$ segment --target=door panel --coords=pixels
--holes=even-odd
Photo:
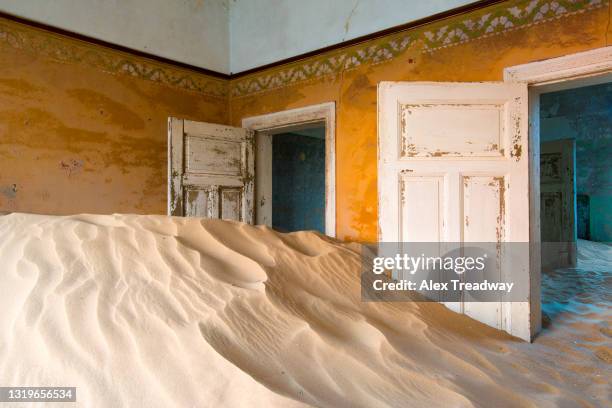
[[[462,233],[462,242],[504,242],[504,234],[505,230],[503,202],[505,194],[504,190],[506,182],[503,176],[483,175],[479,176],[463,176]],[[483,303],[464,301],[463,306],[463,313],[493,327],[500,328],[504,327],[503,321],[501,297],[498,303],[493,302]],[[488,264],[487,271],[487,278],[493,281],[501,281],[501,274],[499,262]]]
[[[226,219],[239,220],[242,218],[241,214],[242,192],[242,188],[221,188],[220,191],[221,213],[221,218]]]
[[[171,118],[169,124],[169,214],[173,215],[228,219],[250,223],[253,223],[253,190],[254,178],[253,133],[249,130],[207,123]]]
[[[541,254],[542,266],[546,268],[558,268],[576,265],[576,239],[575,212],[574,164],[575,146],[574,140],[567,139],[541,143],[540,156],[540,219],[542,250]]]
[[[242,145],[242,140],[230,141],[220,140],[209,137],[190,136],[186,138],[186,153],[187,159],[185,167],[191,172],[198,173],[240,176],[241,173]]]
[[[402,203],[400,207],[401,213],[400,241],[413,242],[436,242],[442,240],[443,222],[444,215],[442,208],[444,198],[443,194],[444,178],[442,177],[413,176],[402,174],[400,177],[400,199]],[[417,200],[411,200],[410,197],[420,197],[423,199]]]
[[[466,83],[384,82],[379,85],[379,162],[379,239],[383,242],[471,242],[476,243],[529,242],[528,139],[527,86],[523,84],[495,83]],[[520,302],[466,302],[467,297],[461,302],[447,302],[445,306],[526,340],[531,339],[529,308]],[[499,259],[489,273],[504,276],[529,284],[529,254],[506,265],[499,251]],[[529,298],[526,294],[523,301],[528,305]]]
[[[193,214],[202,217],[210,217],[208,210],[210,206],[210,189],[184,188],[184,214]]]
[[[462,197],[463,201],[462,210],[463,214],[462,221],[462,237],[461,242],[504,242],[504,231],[505,227],[503,205],[505,181],[503,176],[495,176],[487,175],[485,176],[463,176],[463,192]]]
[[[482,103],[469,105],[458,103],[451,104],[439,103],[409,103],[401,105],[402,157],[479,157],[500,156],[499,148],[501,144],[500,135],[503,105]],[[439,127],[440,122],[448,125],[443,128]]]

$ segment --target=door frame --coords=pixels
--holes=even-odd
[[[612,81],[612,46],[609,46],[554,58],[505,68],[503,74],[505,82],[518,82],[527,83],[529,90],[529,131],[528,138],[529,160],[529,188],[530,250],[530,318],[532,338],[541,330],[541,280],[540,225],[540,124],[539,116],[540,106],[540,94]]]
[[[271,174],[272,156],[272,136],[275,134],[294,131],[308,127],[314,124],[321,124],[325,126],[325,234],[331,237],[336,237],[336,193],[335,121],[336,111],[335,101],[255,116],[242,119],[242,127],[255,131],[255,210],[256,224],[272,225],[272,179],[260,176],[266,173]]]

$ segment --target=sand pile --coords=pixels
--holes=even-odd
[[[609,402],[609,365],[589,350],[569,346],[569,354],[562,343],[527,345],[432,303],[361,303],[359,282],[360,262],[358,245],[335,242],[314,233],[279,234],[268,229],[224,221],[124,215],[55,217],[16,214],[0,217],[0,385],[76,386],[79,405],[106,407],[293,407],[301,406],[340,407],[460,407],[599,406]],[[609,342],[609,329],[599,334]],[[594,320],[598,328],[610,321]]]

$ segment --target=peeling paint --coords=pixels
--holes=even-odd
[[[18,189],[16,184],[10,184],[12,185],[4,186],[0,186],[0,194],[6,198],[9,199],[14,199],[16,198]]]
[[[210,148],[210,150],[218,155],[224,156],[228,155],[228,151],[220,148],[216,146],[214,146]]]
[[[100,92],[89,89],[71,89],[66,92],[69,96],[77,100],[85,106],[89,112],[97,112],[101,118],[110,124],[116,125],[125,130],[135,130],[144,129],[145,123],[139,114],[135,112],[126,104],[122,104]]]
[[[29,99],[35,94],[43,89],[21,78],[0,78],[0,92],[7,95],[16,96]]]
[[[3,181],[17,184],[19,192],[3,189],[0,198],[0,211],[64,214],[84,212],[95,213],[135,213],[158,214],[167,212],[167,116],[219,123],[227,122],[227,100],[215,98],[132,76],[115,76],[93,67],[67,61],[61,64],[12,47],[0,47],[0,171]],[[58,178],[58,173],[67,175]]]
[[[521,64],[600,47],[606,43],[605,32],[609,19],[608,7],[585,13],[579,13],[495,35],[451,47],[440,48],[434,53],[427,53],[429,45],[427,41],[412,41],[426,31],[435,35],[434,28],[428,27],[404,33],[402,38],[411,36],[410,43],[397,45],[404,48],[400,57],[374,63],[377,53],[368,54],[366,45],[376,45],[375,51],[381,50],[380,44],[392,42],[393,38],[386,38],[362,45],[359,49],[364,54],[355,56],[356,62],[350,58],[355,51],[351,48],[310,58],[282,67],[278,67],[236,80],[232,87],[235,96],[230,100],[232,124],[239,127],[243,118],[335,100],[337,108],[336,139],[337,236],[342,239],[372,242],[378,239],[377,121],[377,90],[366,83],[377,84],[381,81],[441,81],[460,82],[503,81],[502,73],[505,67]],[[499,153],[513,159],[526,157],[525,151],[518,151],[508,139],[507,144],[498,143]],[[339,69],[326,75],[315,68],[328,63]],[[399,145],[401,155],[408,151],[408,145]],[[461,16],[460,21],[466,20],[467,16]],[[307,72],[306,67],[315,67]]]
[[[511,157],[515,158],[515,161],[520,161],[522,153],[522,140],[521,117],[520,112],[522,103],[522,99],[516,96],[515,101],[517,112],[513,112],[512,115],[513,128],[512,135],[512,146]]]
[[[405,180],[401,179],[400,178],[399,185],[399,190],[400,204],[401,202],[400,208],[404,208],[403,207],[406,203],[405,190],[406,192],[406,184]]]
[[[498,144],[494,143],[490,143],[492,144],[487,145],[484,151],[491,152],[499,150]]]
[[[498,200],[499,204],[498,213],[496,221],[496,234],[497,244],[501,243],[504,239],[505,217],[505,204],[506,196],[505,192],[506,188],[505,183],[505,179],[502,175],[498,177],[494,177],[492,182],[489,185],[496,188],[496,193]]]
[[[82,171],[83,169],[84,164],[83,160],[74,159],[71,159],[63,161],[65,160],[60,161],[59,166],[62,170],[66,172],[69,177]]]
[[[461,154],[460,152],[456,152],[444,151],[436,150],[435,152],[431,152],[429,155],[432,157],[455,156],[461,156]]]
[[[119,212],[164,213],[166,209],[167,116],[172,116],[216,123],[229,123],[240,127],[241,118],[331,101],[337,102],[336,143],[337,211],[337,237],[374,242],[377,237],[377,158],[376,85],[381,81],[500,81],[505,67],[599,47],[607,43],[606,33],[610,16],[608,8],[601,7],[587,12],[569,12],[559,16],[546,17],[537,24],[522,25],[501,35],[488,35],[466,42],[454,42],[452,47],[440,46],[431,54],[432,43],[444,43],[449,31],[429,41],[425,35],[450,22],[426,26],[340,51],[335,51],[280,68],[274,68],[232,82],[231,87],[237,93],[229,100],[222,94],[217,98],[185,89],[202,89],[202,82],[189,76],[175,75],[165,67],[155,78],[141,80],[150,70],[114,75],[119,69],[100,67],[103,61],[62,61],[15,48],[0,48],[0,80],[19,80],[23,83],[0,83],[0,173],[8,181],[29,187],[17,193],[15,210],[52,213],[87,212]],[[51,176],[65,157],[83,157],[92,173],[84,172],[68,184]],[[120,114],[86,93],[69,95],[76,86],[107,97],[136,115],[123,121]],[[522,159],[521,143],[511,141],[499,151],[517,160]],[[37,88],[22,93],[18,88],[27,84]],[[40,194],[48,190],[49,200],[40,200]],[[462,15],[452,22],[459,24],[468,17]],[[112,179],[114,183],[100,184],[106,178]],[[37,169],[35,177],[25,169]],[[177,85],[168,84],[176,79]],[[12,152],[18,146],[18,154]]]

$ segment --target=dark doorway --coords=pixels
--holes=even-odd
[[[288,133],[273,134],[272,148],[272,224],[275,229],[286,232],[305,230],[314,230],[325,233],[325,130],[324,126],[318,126]]]

